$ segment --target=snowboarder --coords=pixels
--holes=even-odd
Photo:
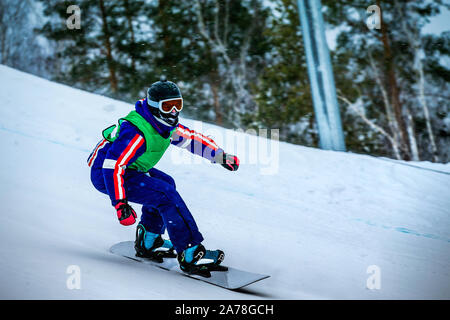
[[[209,261],[208,266],[217,266],[223,261],[224,253],[220,250],[206,250],[202,244],[203,238],[191,213],[176,188],[174,178],[154,167],[164,154],[170,144],[186,149],[226,168],[231,171],[236,171],[240,165],[237,157],[226,153],[211,139],[179,123],[179,114],[183,108],[183,98],[177,85],[170,81],[162,80],[152,84],[148,89],[146,98],[136,102],[135,107],[126,117],[119,119],[118,123],[103,130],[103,138],[94,148],[87,161],[91,169],[91,181],[97,190],[108,195],[116,211],[119,222],[125,226],[133,225],[136,221],[137,215],[129,203],[133,202],[143,205],[141,218],[136,230],[135,248],[137,256],[159,260],[163,257],[177,257],[181,270],[192,273],[205,268],[205,258]],[[167,229],[170,240],[165,240],[161,237]]]

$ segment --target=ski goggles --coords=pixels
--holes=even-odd
[[[177,112],[180,112],[183,108],[183,99],[181,98],[171,98],[169,99],[161,100],[157,102],[147,99],[147,103],[151,106],[159,109],[161,112],[166,113],[171,113],[174,108],[175,108]]]

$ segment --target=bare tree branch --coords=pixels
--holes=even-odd
[[[213,36],[206,28],[202,11],[202,8],[199,0],[196,0],[195,4],[199,33],[203,36],[214,51],[220,54],[224,61],[226,66],[226,79],[232,86],[238,100],[232,105],[236,115],[244,113],[249,105],[254,105],[252,96],[245,87],[247,75],[247,64],[246,57],[247,57],[250,44],[251,36],[254,26],[254,21],[252,21],[252,25],[247,29],[244,37],[244,41],[241,47],[239,60],[235,63],[229,55],[225,43],[227,43],[225,32],[222,39],[219,35],[219,14],[220,8],[218,0],[216,0],[213,31]],[[239,125],[240,121],[239,119],[233,121],[234,125]],[[228,20],[229,18],[228,14],[224,17]]]
[[[224,24],[223,39],[222,41],[225,46],[227,45],[228,35],[228,31],[229,13],[229,1],[227,0],[225,0],[225,11]]]
[[[398,148],[402,149],[402,144],[400,143],[399,128],[395,117],[393,108],[389,100],[387,91],[383,84],[381,77],[379,74],[372,55],[369,48],[368,53],[370,66],[372,70],[373,74],[382,94],[389,126],[392,132],[393,136],[392,136],[395,141],[395,144],[393,144],[394,152],[396,155],[399,154]]]
[[[434,162],[438,162],[439,160],[436,143],[431,124],[430,114],[427,102],[425,95],[425,78],[423,64],[420,56],[423,51],[421,44],[421,38],[420,31],[414,26],[408,26],[406,17],[401,17],[402,25],[402,30],[406,35],[411,48],[413,48],[414,60],[414,67],[417,74],[418,99],[421,105],[425,118],[426,125],[428,137],[429,137],[432,154],[432,158]],[[399,6],[398,2],[396,0],[395,2],[396,9],[398,13],[404,15]]]
[[[398,145],[394,137],[387,133],[383,128],[379,126],[373,121],[367,118],[367,116],[360,109],[355,106],[355,103],[350,102],[348,99],[343,96],[338,94],[337,97],[344,102],[349,106],[351,110],[361,117],[361,119],[373,129],[388,139],[392,146],[394,153],[395,157],[400,160],[401,160],[401,158]]]

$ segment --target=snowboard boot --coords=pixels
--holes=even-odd
[[[207,278],[211,277],[211,271],[227,271],[228,267],[220,266],[220,264],[224,259],[224,252],[221,250],[206,250],[202,244],[197,245],[186,249],[178,255],[178,261],[180,265],[180,269],[185,272],[191,274],[197,274]]]
[[[142,224],[138,224],[136,231],[136,237],[135,244],[136,256],[141,257],[148,258],[156,261],[162,263],[164,258],[175,258],[174,248],[170,240],[164,240],[160,234],[157,234],[146,231],[144,226]]]

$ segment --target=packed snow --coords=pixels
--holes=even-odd
[[[125,227],[119,224],[108,197],[96,191],[90,182],[86,158],[101,136],[101,131],[131,110],[133,105],[52,82],[0,65],[0,120],[1,154],[0,189],[2,208],[2,219],[0,226],[0,299],[450,299],[450,177],[447,165],[426,164],[426,168],[364,155],[327,151],[284,143],[184,118],[181,123],[210,135],[229,152],[239,155],[242,162],[238,172],[231,172],[173,146],[156,167],[175,177],[178,190],[191,210],[205,239],[204,244],[211,249],[220,248],[226,252],[225,265],[272,276],[238,291],[230,291],[111,254],[108,250],[116,242],[134,240],[135,226]],[[79,271],[79,286],[74,288],[70,284],[74,270]]]

